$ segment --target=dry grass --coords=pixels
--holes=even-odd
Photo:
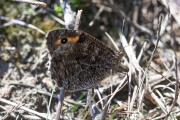
[[[178,19],[174,19],[171,15],[172,8],[164,6],[163,2],[154,0],[154,1],[147,0],[127,1],[123,0],[119,1],[108,0],[88,1],[83,0],[79,3],[75,3],[71,5],[74,8],[83,10],[79,29],[86,31],[106,43],[111,47],[117,49],[119,49],[110,42],[109,38],[115,41],[115,45],[119,46],[120,50],[124,52],[124,55],[120,61],[120,66],[116,73],[103,81],[93,90],[81,91],[70,94],[65,94],[62,110],[62,119],[82,119],[87,120],[92,119],[101,120],[105,119],[109,120],[130,119],[151,119],[155,120],[164,119],[180,119],[180,101],[179,97],[180,67],[180,32]],[[59,92],[53,81],[51,81],[47,66],[48,59],[48,55],[45,38],[45,33],[52,29],[59,28],[64,28],[63,14],[54,11],[55,6],[59,5],[58,1],[55,2],[47,0],[47,7],[42,7],[25,3],[9,2],[0,1],[0,6],[2,6],[0,10],[0,97],[0,119],[19,119],[54,119],[58,102],[57,100]]]

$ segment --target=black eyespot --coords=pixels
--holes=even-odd
[[[68,41],[67,38],[62,38],[61,41],[62,44],[68,43],[66,42]]]

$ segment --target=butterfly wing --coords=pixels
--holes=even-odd
[[[119,54],[109,48],[103,43],[87,33],[80,31],[62,29],[64,30],[54,30],[50,32],[49,33],[47,37],[47,43],[52,59],[51,57],[51,62],[50,69],[52,77],[57,83],[59,87],[64,87],[67,91],[71,92],[89,88],[93,86],[102,80],[110,75],[110,70],[116,67],[118,62],[119,56]],[[65,38],[69,41],[65,44],[54,44],[56,43],[60,43],[56,41],[60,39],[62,40],[63,39]]]

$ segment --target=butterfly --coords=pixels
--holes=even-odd
[[[116,68],[118,66],[118,62],[121,56],[120,52],[115,51],[110,48],[104,43],[87,33],[79,30],[57,29],[58,30],[53,30],[48,33],[46,37],[47,42],[47,46],[51,57],[50,62],[50,68],[51,78],[56,81],[56,82],[59,87],[63,87],[66,91],[71,92],[73,92],[90,88],[94,86],[102,80],[107,77],[111,75],[111,70]]]

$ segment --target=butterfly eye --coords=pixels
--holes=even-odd
[[[68,41],[67,38],[62,38],[61,41],[62,44],[68,43],[66,42]]]

